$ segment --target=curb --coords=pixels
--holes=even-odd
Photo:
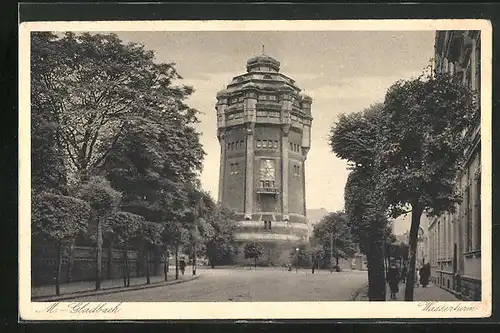
[[[368,286],[368,284],[366,284],[366,285],[360,288],[353,293],[350,297],[350,301],[356,301],[363,292],[367,290]]]
[[[188,282],[198,279],[201,275],[198,275],[187,279],[170,281],[164,282],[160,282],[152,284],[148,284],[130,287],[117,287],[110,289],[106,289],[98,291],[82,292],[74,293],[66,295],[56,296],[48,296],[32,297],[32,302],[51,302],[67,300],[84,297],[90,296],[94,296],[112,294],[130,291],[134,291],[138,290],[155,288],[160,287]]]

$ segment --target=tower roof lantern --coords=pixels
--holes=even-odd
[[[263,54],[256,57],[250,58],[247,62],[247,71],[249,72],[257,70],[261,70],[263,68],[267,68],[273,70],[271,71],[279,72],[280,67],[281,63],[277,60],[265,54]]]

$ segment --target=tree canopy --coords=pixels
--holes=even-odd
[[[347,215],[342,212],[333,212],[323,217],[319,223],[314,226],[313,233],[313,239],[316,244],[320,244],[329,260],[330,248],[332,244],[332,252],[333,258],[342,258],[346,259],[350,256],[354,255],[356,251],[356,246],[351,235],[351,231],[347,219]]]
[[[32,203],[32,233],[52,240],[58,243],[62,243],[69,242],[75,239],[79,234],[87,232],[88,222],[91,216],[91,210],[89,205],[85,201],[72,197],[47,193],[42,193],[34,197]]]
[[[403,214],[408,205],[415,206],[431,215],[436,215],[446,211],[453,211],[460,198],[456,184],[456,178],[461,166],[464,148],[467,143],[463,136],[474,114],[473,96],[469,88],[445,75],[438,75],[430,77],[422,77],[412,80],[398,82],[391,87],[385,97],[385,106],[381,113],[379,147],[377,157],[380,174],[380,186],[389,204],[393,217]]]

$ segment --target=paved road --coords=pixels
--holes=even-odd
[[[199,269],[200,278],[194,281],[168,286],[104,295],[77,298],[78,301],[110,301],[137,302],[160,301],[164,302],[177,301],[191,302],[218,301],[226,302],[231,301],[258,301],[262,302],[271,301],[277,302],[284,301],[347,301],[354,292],[365,285],[367,281],[367,272],[350,271],[335,273],[325,271],[317,272],[313,275],[310,271],[302,270],[297,273],[285,271],[278,268],[260,268],[250,270],[241,268],[219,268],[214,269]]]

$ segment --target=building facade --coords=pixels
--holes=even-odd
[[[464,200],[457,207],[455,215],[447,213],[432,220],[429,226],[431,274],[434,281],[443,288],[456,293],[466,299],[481,300],[481,195],[480,110],[478,106],[474,119],[464,137],[470,143],[465,151],[465,161],[457,182]],[[436,33],[435,44],[435,63],[437,72],[446,72],[461,79],[463,83],[476,93],[477,102],[480,95],[480,46],[481,42],[480,31],[440,31]]]
[[[263,246],[266,254],[260,259],[261,263],[273,265],[281,264],[288,261],[289,254],[295,247],[308,241],[309,228],[306,216],[305,191],[305,163],[310,146],[310,137],[312,120],[311,113],[312,98],[302,94],[295,81],[280,72],[280,62],[264,54],[248,60],[246,66],[247,72],[234,77],[228,87],[218,93],[216,106],[217,114],[218,137],[221,149],[218,200],[235,212],[239,222],[236,238],[242,246],[249,242],[257,242]],[[245,261],[241,256],[237,261]]]

